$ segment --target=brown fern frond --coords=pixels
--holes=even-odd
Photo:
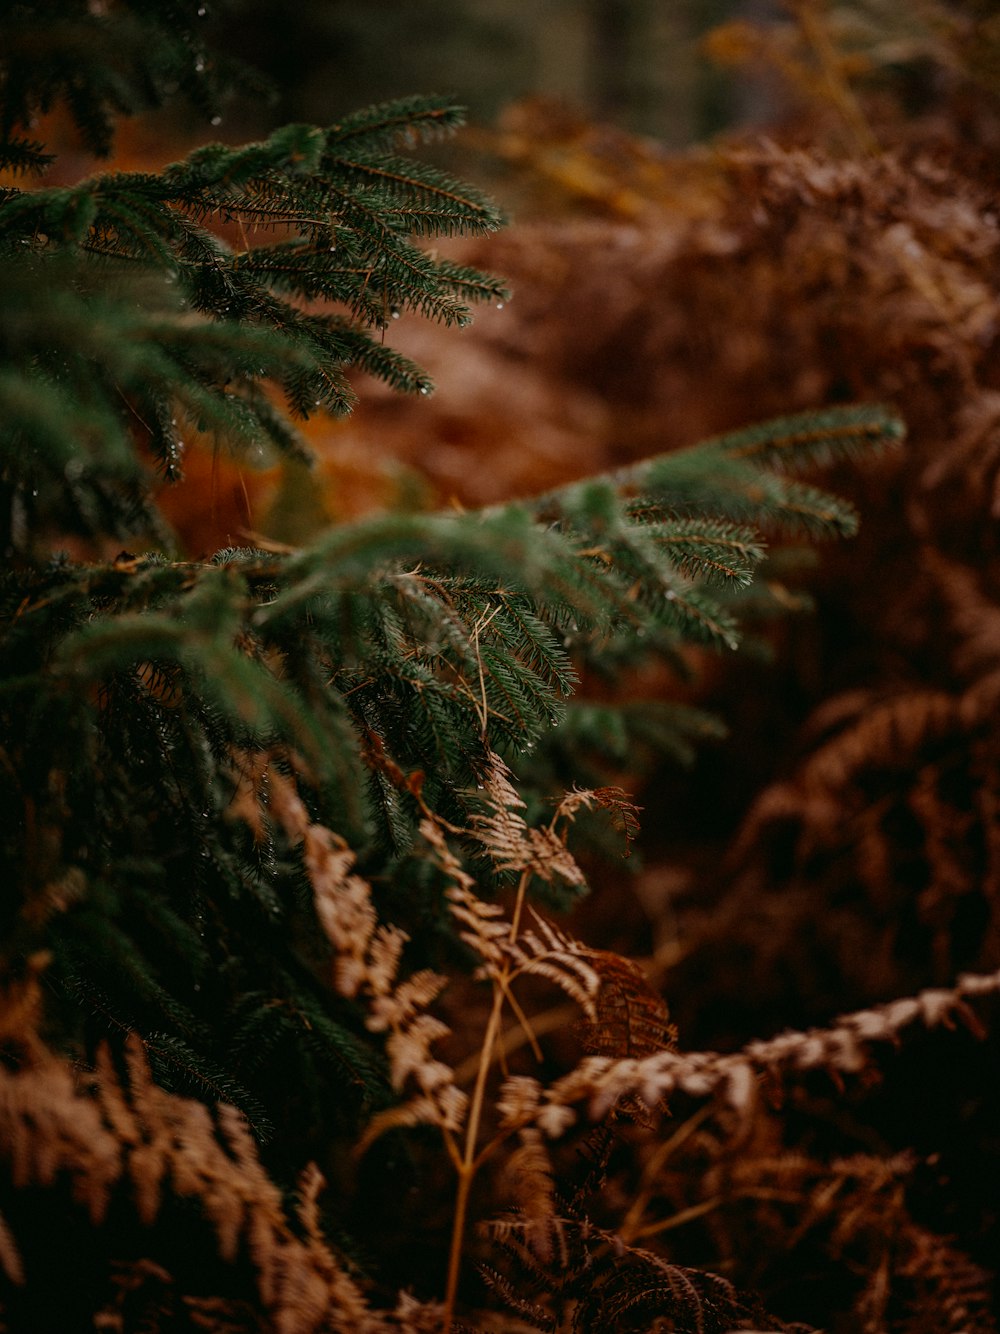
[[[269,810],[293,845],[301,844],[304,864],[313,892],[317,917],[333,948],[334,984],[342,996],[355,996],[364,986],[380,995],[393,981],[403,938],[394,928],[382,928],[375,940],[379,923],[368,883],[353,870],[357,857],[338,834],[312,820],[291,778],[272,768],[269,772]]]
[[[404,1291],[399,1294],[396,1306],[391,1316],[391,1327],[398,1334],[440,1334],[444,1323],[444,1308],[440,1302],[419,1300],[409,1292]],[[459,1327],[453,1324],[454,1334],[460,1334]]]
[[[523,975],[543,976],[555,984],[580,1006],[591,1021],[596,1021],[595,1001],[601,986],[600,976],[590,962],[591,951],[579,941],[560,930],[532,910],[532,916],[537,930],[529,929],[520,932],[515,939],[503,943],[503,953],[514,965],[509,981]]]
[[[665,1050],[675,1050],[677,1033],[664,998],[650,985],[637,963],[613,952],[589,949],[588,960],[600,979],[600,987],[595,1000],[595,1017],[583,1027],[585,1049],[592,1054],[620,1058],[641,1058]]]
[[[8,979],[0,999],[0,1055],[10,1056],[18,1063],[40,1061],[46,1056],[46,1049],[39,1035],[42,1023],[43,1008],[42,993],[38,980],[51,960],[48,952],[39,952],[26,959],[24,975],[16,979]]]
[[[735,1140],[707,1135],[688,1142],[687,1162],[662,1162],[653,1154],[660,1180],[646,1183],[644,1208],[657,1198],[656,1217],[643,1226],[627,1228],[630,1243],[666,1234],[677,1222],[704,1225],[715,1253],[739,1257],[741,1272],[758,1274],[765,1283],[767,1272],[807,1272],[823,1264],[842,1274],[841,1314],[829,1320],[839,1328],[905,1331],[910,1334],[979,1329],[992,1333],[990,1275],[960,1252],[951,1240],[930,1233],[912,1220],[912,1200],[924,1209],[927,1161],[911,1150],[888,1154],[861,1152],[827,1160],[803,1151],[789,1135],[788,1121],[777,1112],[763,1110],[749,1130]]]
[[[993,1278],[987,1270],[974,1262],[948,1239],[939,1236],[911,1222],[905,1231],[902,1249],[905,1256],[896,1273],[910,1288],[906,1315],[898,1327],[908,1334],[997,1334],[997,1324]]]
[[[458,882],[453,882],[446,891],[450,912],[461,928],[458,936],[483,959],[482,975],[493,975],[500,967],[505,956],[503,947],[509,938],[510,928],[501,906],[481,899],[473,890]]]
[[[400,1091],[411,1076],[422,1091],[430,1096],[439,1096],[453,1081],[453,1073],[450,1066],[432,1058],[430,1049],[433,1042],[447,1035],[450,1029],[433,1015],[422,1014],[390,1035],[385,1048],[389,1057],[392,1083]]]
[[[261,751],[241,751],[233,754],[233,772],[234,790],[224,814],[229,821],[240,821],[248,827],[257,843],[265,842],[267,830],[266,814],[267,802],[266,794],[271,773],[271,756]]]
[[[832,727],[788,780],[770,785],[751,807],[732,852],[738,888],[729,905],[725,932],[733,942],[745,934],[748,908],[756,922],[766,913],[776,942],[803,933],[797,895],[818,926],[810,926],[863,995],[878,995],[907,940],[911,958],[917,940],[932,962],[930,974],[913,971],[895,977],[896,988],[946,979],[965,967],[994,967],[1000,920],[1000,850],[994,808],[1000,768],[994,721],[1000,693],[1000,674],[990,670],[962,691],[907,690],[879,700],[859,690],[818,710],[814,727]],[[836,928],[870,932],[870,949],[849,951]],[[817,902],[829,905],[829,912],[817,911]],[[845,906],[853,920],[844,922]]]
[[[323,1241],[316,1222],[315,1195],[319,1188],[318,1173],[309,1182],[302,1218],[307,1236],[301,1240],[285,1214],[281,1193],[260,1163],[253,1138],[236,1109],[220,1106],[215,1121],[205,1105],[169,1093],[153,1084],[140,1042],[133,1036],[127,1046],[128,1082],[122,1082],[105,1052],[94,1075],[85,1086],[53,1055],[38,1056],[15,1071],[0,1067],[0,1172],[12,1188],[4,1231],[4,1263],[8,1278],[17,1283],[30,1269],[35,1281],[43,1281],[54,1259],[37,1253],[22,1258],[17,1243],[19,1190],[39,1191],[68,1182],[74,1202],[86,1212],[92,1227],[108,1226],[111,1200],[130,1201],[139,1222],[150,1225],[178,1200],[190,1200],[213,1228],[220,1260],[228,1264],[244,1253],[250,1263],[256,1299],[279,1334],[298,1334],[321,1329],[379,1334],[389,1328]]]
[[[748,1328],[750,1312],[728,1281],[716,1275],[675,1265],[648,1251],[630,1249],[612,1262],[603,1265],[578,1299],[572,1328],[580,1334],[596,1329],[617,1329],[638,1334],[657,1328],[695,1331],[699,1334],[727,1334],[735,1329]]]
[[[450,912],[460,927],[459,935],[483,961],[485,972],[498,970],[504,959],[501,942],[508,938],[510,929],[501,906],[481,899],[477,893],[475,880],[465,869],[448,843],[445,832],[440,822],[427,813],[420,822],[419,830],[432,858],[449,882],[446,892]]]
[[[556,810],[556,819],[573,819],[581,808],[586,809],[599,808],[610,812],[615,826],[623,832],[625,843],[624,857],[629,858],[631,844],[638,835],[640,829],[639,812],[642,808],[633,803],[625,789],[615,786],[604,786],[592,789],[574,788],[561,799]]]
[[[570,1289],[586,1272],[591,1262],[585,1242],[585,1229],[575,1220],[554,1213],[542,1227],[528,1225],[515,1210],[485,1223],[481,1229],[505,1262],[505,1274],[493,1265],[479,1265],[480,1271],[487,1284],[503,1302],[540,1330],[566,1329],[565,1317],[572,1309],[572,1297],[565,1304],[562,1300],[563,1289]]]
[[[446,984],[446,980],[443,976],[425,968],[413,974],[392,990],[378,990],[373,997],[366,1025],[371,1031],[378,1032],[416,1022],[417,1017],[434,1001]],[[448,1029],[444,1025],[435,1037],[444,1036]],[[394,976],[386,971],[386,979]],[[396,932],[397,937],[403,939],[402,933]]]
[[[498,1270],[487,1264],[478,1265],[480,1275],[486,1285],[508,1311],[515,1312],[525,1323],[530,1330],[541,1331],[545,1334],[554,1334],[558,1327],[558,1321],[543,1305],[532,1301],[524,1295],[521,1282],[510,1280]]]
[[[361,1137],[359,1153],[388,1128],[428,1122],[450,1132],[460,1128],[468,1099],[454,1084],[454,1070],[433,1056],[431,1046],[450,1032],[446,1024],[426,1012],[445,984],[446,978],[426,968],[400,980],[398,976],[407,935],[396,926],[379,922],[368,882],[354,871],[356,857],[341,838],[324,826],[311,821],[292,781],[277,773],[271,781],[271,809],[291,840],[302,844],[305,867],[312,887],[318,919],[333,949],[333,981],[341,995],[364,998],[368,1006],[366,1025],[372,1032],[385,1032],[391,1084],[400,1093],[409,1082],[418,1089],[411,1102],[375,1117]],[[428,814],[419,826],[432,854],[452,882],[449,891],[453,914],[470,929],[463,936],[483,951],[496,930],[505,935],[508,928],[493,922],[502,909],[482,902],[474,893],[473,882],[449,848],[441,825]]]
[[[541,1084],[533,1077],[521,1075],[512,1075],[505,1080],[498,1092],[496,1100],[496,1106],[502,1128],[527,1124],[539,1107],[542,1089]]]
[[[842,838],[843,821],[865,815],[871,794],[859,785],[859,776],[869,771],[884,774],[909,775],[918,766],[920,754],[951,734],[961,721],[960,702],[945,691],[915,691],[880,701],[857,695],[850,700],[855,717],[809,756],[794,778],[787,783],[768,788],[751,809],[733,853],[738,860],[759,842],[766,825],[794,818],[802,829],[795,853],[800,863],[820,848]]]
[[[452,1085],[431,1096],[414,1096],[404,1103],[386,1109],[374,1115],[359,1136],[354,1151],[357,1156],[363,1155],[378,1138],[392,1130],[420,1125],[433,1125],[447,1131],[458,1132],[464,1123],[468,1100],[465,1094]]]
[[[501,1086],[497,1100],[501,1133],[512,1127],[518,1127],[518,1143],[503,1165],[500,1181],[509,1198],[509,1207],[523,1224],[524,1235],[541,1261],[547,1263],[552,1259],[551,1228],[556,1215],[556,1191],[553,1165],[540,1130],[532,1123],[532,1114],[538,1107],[541,1091],[538,1081],[526,1076],[511,1076]]]
[[[528,826],[520,812],[526,806],[514,787],[511,771],[499,756],[490,753],[489,766],[483,777],[480,793],[488,811],[484,814],[477,814],[472,817],[473,833],[500,869],[522,870],[524,865]]]
[[[552,1163],[540,1131],[534,1126],[526,1126],[518,1133],[519,1142],[504,1164],[500,1188],[505,1189],[510,1198],[510,1207],[516,1210],[523,1223],[524,1235],[542,1264],[552,1260],[551,1224],[556,1215],[556,1194]]]
[[[919,994],[846,1015],[827,1028],[785,1032],[771,1039],[752,1042],[734,1054],[663,1052],[641,1059],[618,1060],[589,1055],[572,1071],[547,1088],[537,1116],[539,1125],[568,1125],[574,1121],[573,1107],[587,1102],[592,1119],[600,1119],[623,1097],[636,1094],[651,1109],[677,1089],[697,1098],[717,1095],[738,1114],[745,1115],[754,1104],[758,1078],[763,1075],[784,1080],[815,1069],[857,1074],[874,1060],[871,1048],[877,1042],[895,1043],[906,1029],[915,1024],[952,1028],[961,1022],[974,1033],[982,1034],[981,1022],[969,1003],[977,997],[1000,994],[1000,973],[962,976],[952,989],[928,989]],[[562,1109],[550,1122],[546,1119],[550,1108]]]
[[[91,1099],[79,1099],[71,1071],[61,1063],[43,1057],[13,1073],[0,1067],[0,1148],[14,1191],[30,1185],[51,1186],[62,1173],[68,1178],[74,1200],[85,1208],[92,1224],[105,1218],[112,1188],[122,1173],[121,1150],[115,1137],[103,1123],[98,1105]]]
[[[523,866],[510,866],[514,870],[529,870],[550,884],[560,879],[567,885],[579,887],[585,883],[585,877],[560,836],[548,826],[528,829],[524,851],[526,855]]]
[[[991,590],[988,571],[976,569],[949,557],[938,548],[926,544],[920,551],[921,565],[929,572],[938,593],[942,597],[955,642],[951,650],[957,674],[975,684],[985,675],[996,673],[1000,660],[1000,611],[995,590]]]
[[[688,1331],[692,1334],[722,1334],[751,1327],[763,1314],[758,1303],[742,1298],[728,1281],[714,1274],[675,1265],[649,1251],[627,1246],[618,1237],[579,1218],[552,1218],[542,1252],[539,1248],[538,1229],[516,1217],[496,1220],[486,1230],[507,1258],[508,1275],[502,1275],[492,1266],[485,1277],[498,1296],[514,1300],[514,1307],[523,1317],[534,1320],[533,1328],[573,1330],[573,1334],[591,1334],[598,1330],[615,1330],[625,1334],[647,1334],[654,1330]]]
[[[357,994],[370,975],[369,947],[376,930],[377,918],[368,884],[352,871],[356,856],[337,835],[319,824],[310,824],[304,835],[304,861],[314,891],[317,916],[334,950],[335,986],[341,994],[349,997]]]
[[[513,785],[513,775],[498,755],[491,754],[489,768],[483,778],[482,797],[487,806],[487,814],[473,815],[470,831],[486,850],[498,872],[530,872],[551,883],[558,878],[571,885],[582,885],[584,877],[562,840],[552,827],[530,828],[520,813],[524,806]]]

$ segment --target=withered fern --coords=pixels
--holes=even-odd
[[[494,1291],[529,1328],[720,1331],[771,1319],[716,1272],[631,1243],[681,1225],[660,1213],[656,1172],[617,1231],[560,1200],[559,1153],[601,1120],[656,1130],[679,1104],[703,1103],[717,1143],[758,1123],[767,1093],[792,1095],[813,1076],[861,1082],[899,1041],[925,1028],[972,1027],[1000,987],[996,972],[949,972],[942,985],[725,1052],[681,1050],[666,1005],[638,965],[581,941],[551,908],[580,898],[588,880],[570,832],[586,811],[632,841],[638,809],[612,780],[564,790],[560,769],[621,768],[636,743],[681,758],[718,726],[708,711],[660,701],[657,708],[575,698],[580,675],[614,678],[639,660],[673,672],[699,651],[737,648],[745,610],[796,601],[775,572],[754,583],[773,544],[853,534],[855,506],[816,485],[814,469],[897,446],[905,430],[887,395],[773,418],[675,450],[657,441],[629,466],[465,512],[384,511],[291,546],[249,524],[211,550],[185,549],[164,498],[188,467],[229,454],[247,466],[309,461],[305,421],[352,410],[359,371],[423,402],[430,376],[385,340],[397,312],[462,327],[476,304],[506,298],[506,282],[425,246],[432,238],[492,234],[502,219],[490,200],[412,153],[462,122],[449,99],[418,96],[363,110],[328,126],[287,125],[246,146],[209,143],[156,170],[110,170],[51,187],[37,176],[51,158],[32,120],[63,104],[94,154],[110,152],[115,117],[184,90],[212,116],[228,63],[205,53],[198,0],[85,5],[8,5],[0,18],[0,411],[0,799],[6,892],[0,910],[0,1321],[26,1328],[196,1327],[366,1331],[447,1329],[477,1314],[465,1286],[481,1186],[521,1212],[486,1230],[507,1261],[490,1269]],[[411,1139],[447,1182],[448,1219],[429,1291],[402,1294],[351,1234],[351,1191],[368,1155]],[[987,1322],[977,1259],[901,1210],[882,1214],[905,1229],[894,1272],[914,1313],[929,1282],[943,1320]],[[867,753],[916,758],[941,724],[985,730],[991,693],[971,684],[966,693],[916,702],[911,736],[890,708],[858,724]],[[544,1050],[533,998],[549,990],[582,1021],[567,1069]],[[952,846],[927,842],[935,880],[924,901],[947,972],[949,936],[940,921],[957,877]],[[828,1188],[897,1180],[840,1162],[832,1176],[794,1183],[808,1221]],[[965,623],[975,599],[953,569],[938,568],[940,588]],[[942,785],[921,771],[909,804],[934,825]],[[824,763],[850,768],[853,734],[815,763],[804,788],[824,794]],[[856,180],[846,166],[827,187],[826,204]],[[453,993],[480,995],[459,1029]],[[711,1195],[688,1205],[700,1219],[717,1211]],[[509,1057],[524,1047],[540,1062],[528,1072]],[[212,1262],[207,1280],[189,1264],[195,1249]],[[857,1302],[877,1319],[874,1285]],[[970,628],[969,656],[989,648]]]

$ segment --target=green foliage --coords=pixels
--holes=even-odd
[[[89,150],[103,156],[110,152],[116,117],[159,105],[181,93],[215,123],[222,98],[235,81],[259,87],[259,80],[223,55],[209,50],[204,39],[208,4],[198,0],[122,0],[112,5],[89,5],[76,0],[61,0],[53,4],[8,3],[0,19],[0,88],[0,167],[34,171],[51,161],[43,146],[26,135],[38,116],[60,106],[67,109]]]
[[[495,230],[501,218],[489,202],[443,173],[395,151],[455,129],[461,114],[444,99],[408,99],[359,113],[328,128],[287,125],[259,143],[237,148],[210,143],[159,173],[109,172],[68,187],[0,190],[0,331],[3,359],[0,407],[8,424],[2,442],[4,543],[19,552],[40,529],[165,539],[149,508],[151,469],[170,481],[181,472],[186,437],[198,432],[257,460],[263,451],[304,454],[304,445],[287,415],[276,408],[276,390],[299,419],[319,410],[346,413],[355,401],[347,370],[357,367],[403,391],[429,393],[432,387],[424,371],[382,341],[388,319],[406,309],[449,324],[467,323],[470,303],[504,297],[505,287],[492,277],[425,252],[415,238]],[[31,103],[28,70],[5,73],[6,118],[16,124]],[[83,80],[80,107],[100,114],[101,96]],[[0,142],[0,166],[17,167],[25,154],[13,141],[8,151]],[[36,73],[43,105],[52,90],[48,65]]]
[[[210,143],[159,173],[111,172],[71,185],[0,192],[0,538],[9,564],[0,584],[0,780],[7,892],[0,915],[4,969],[45,949],[53,1028],[84,1052],[106,1037],[140,1033],[162,1084],[239,1105],[263,1138],[271,1125],[305,1157],[314,1137],[349,1129],[389,1096],[381,1052],[352,1003],[330,992],[330,961],[299,852],[268,817],[267,765],[294,775],[315,816],[349,843],[397,922],[440,951],[458,949],[439,904],[444,887],[412,851],[421,805],[466,828],[470,801],[494,751],[517,761],[541,794],[557,768],[624,762],[635,741],[682,757],[714,724],[694,711],[567,707],[581,669],[611,672],[652,652],[674,661],[687,645],[736,646],[739,603],[773,536],[853,532],[851,507],[792,476],[797,468],[896,440],[900,423],[885,408],[849,408],[770,423],[537,497],[474,514],[381,516],[337,528],[303,551],[225,550],[206,563],[167,558],[173,542],[155,507],[156,486],[181,474],[186,438],[256,459],[307,452],[291,418],[350,410],[354,367],[405,391],[430,391],[426,374],[382,341],[393,312],[408,309],[452,325],[468,321],[470,304],[504,296],[500,280],[434,256],[419,239],[495,229],[499,214],[471,189],[398,151],[455,128],[461,114],[444,99],[413,98],[361,112],[327,128],[291,124],[244,148]],[[107,150],[112,112],[157,99],[199,55],[193,5],[120,5],[105,18],[65,3],[65,26],[32,5],[14,6],[2,21],[8,54],[42,31],[37,60],[4,66],[1,160],[9,169],[41,165],[43,153],[22,134],[31,116],[65,95],[92,148]],[[87,560],[51,554],[74,536]],[[106,558],[121,541],[157,549]],[[171,40],[149,44],[165,23]]]

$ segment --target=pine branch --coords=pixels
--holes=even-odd
[[[6,6],[0,19],[0,165],[18,165],[19,139],[12,131],[31,125],[37,116],[65,104],[88,149],[101,157],[110,154],[116,118],[159,105],[181,92],[207,118],[216,118],[223,98],[238,85],[259,95],[265,90],[260,79],[223,53],[209,53],[205,41],[205,6],[198,0],[175,0],[153,8],[136,0],[126,0],[107,11],[89,11],[73,4]]]
[[[707,444],[729,457],[752,460],[766,466],[794,472],[819,465],[826,466],[841,460],[856,460],[870,456],[872,452],[897,447],[904,438],[904,428],[893,412],[882,405],[854,405],[779,418],[719,437]]]
[[[153,490],[139,457],[146,437],[170,477],[180,474],[181,444],[172,424],[179,408],[191,428],[244,453],[265,446],[302,455],[304,446],[268,399],[267,385],[279,386],[293,415],[350,411],[356,399],[346,373],[355,366],[406,392],[430,393],[432,383],[421,369],[372,335],[404,308],[449,324],[468,324],[471,304],[506,296],[500,280],[422,251],[411,238],[496,229],[501,217],[486,200],[436,170],[374,146],[391,123],[401,139],[409,116],[419,137],[430,122],[447,128],[459,117],[456,110],[411,98],[358,123],[368,125],[349,161],[336,156],[337,132],[304,125],[285,126],[263,141],[238,148],[209,144],[159,173],[111,172],[69,187],[6,192],[0,203],[0,252],[8,262],[1,323],[10,327],[4,342],[14,376],[5,394],[13,414],[8,464],[16,491],[32,495],[31,510],[64,522],[67,507],[78,515],[86,532],[100,530],[120,493],[118,530],[124,538],[130,520],[153,532],[152,510],[125,499],[127,489]],[[66,457],[53,454],[62,420],[86,452],[116,452],[119,476],[105,476],[106,464],[67,487]],[[251,231],[235,253],[211,228],[236,218]],[[46,486],[25,466],[37,449],[42,456]],[[95,401],[93,379],[80,370],[97,363],[104,379]],[[284,234],[276,244],[258,245],[259,233],[271,229]],[[46,404],[49,389],[63,396],[56,411]],[[301,302],[318,300],[328,308],[304,312]]]
[[[361,110],[345,117],[331,128],[328,140],[329,148],[350,144],[355,151],[380,151],[401,142],[433,140],[452,133],[464,124],[463,112],[449,98],[421,96],[398,99]]]
[[[6,138],[0,145],[0,166],[3,170],[15,173],[43,173],[55,159],[54,155],[45,152],[43,144],[35,140],[18,136]]]

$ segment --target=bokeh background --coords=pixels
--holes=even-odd
[[[509,102],[536,95],[565,99],[587,115],[657,139],[675,149],[714,133],[738,118],[767,115],[766,109],[705,58],[700,45],[706,32],[733,17],[760,18],[774,15],[774,6],[755,0],[536,0],[530,5],[513,0],[337,0],[292,7],[275,0],[252,0],[240,10],[240,22],[227,45],[273,77],[279,91],[274,113],[281,122],[298,119],[323,121],[368,102],[425,90],[453,94],[479,123],[492,122]]]

